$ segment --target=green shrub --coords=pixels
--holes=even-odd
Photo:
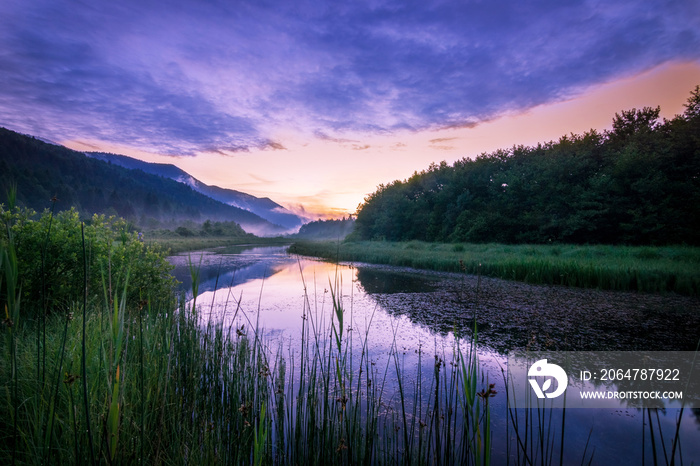
[[[185,237],[190,237],[195,236],[195,232],[183,226],[179,226],[175,231],[178,235]]]
[[[37,312],[41,309],[50,312],[68,308],[75,300],[82,301],[84,286],[84,272],[88,272],[88,298],[103,300],[104,292],[115,292],[124,286],[128,274],[129,287],[128,304],[134,305],[143,300],[159,298],[169,299],[174,286],[174,280],[170,274],[171,268],[163,252],[140,241],[137,233],[129,231],[127,223],[123,219],[94,215],[84,227],[85,251],[84,255],[80,220],[77,212],[73,209],[53,215],[49,210],[38,216],[33,210],[16,208],[9,212],[0,204],[0,218],[4,225],[0,240],[6,245],[11,234],[16,249],[20,283],[22,291],[22,309]]]

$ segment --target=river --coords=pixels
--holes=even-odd
[[[325,329],[331,324],[333,295],[340,299],[344,312],[343,329],[360,352],[364,347],[374,364],[388,364],[392,353],[397,355],[405,377],[414,381],[419,367],[428,372],[436,356],[449,363],[457,345],[465,351],[476,323],[478,342],[477,348],[484,386],[494,382],[496,394],[490,401],[494,439],[494,464],[501,464],[514,455],[513,436],[509,430],[504,379],[508,351],[524,348],[563,351],[629,351],[644,350],[667,351],[692,350],[697,343],[700,307],[696,298],[585,290],[551,286],[538,286],[488,278],[364,264],[337,264],[287,254],[285,247],[240,247],[177,255],[169,259],[175,266],[174,274],[191,300],[190,260],[199,270],[198,307],[202,321],[223,321],[224,327],[248,334],[258,328],[270,353],[292,358],[297,349],[303,324]],[[673,436],[680,411],[674,408],[650,412],[620,404],[607,409],[569,409],[563,420],[561,410],[551,410],[552,418],[547,420],[552,438],[552,462],[558,463],[561,438],[564,442],[564,465],[593,457],[593,464],[640,464],[652,456],[653,447],[661,450],[660,444],[651,445],[649,425],[668,440]],[[700,462],[700,424],[700,410],[685,410],[680,422],[683,463]]]

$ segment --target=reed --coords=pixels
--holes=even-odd
[[[0,464],[58,463],[129,464],[444,464],[489,465],[492,461],[494,437],[508,434],[493,431],[490,400],[497,393],[484,376],[476,355],[476,340],[455,344],[452,350],[428,355],[420,347],[416,372],[407,372],[405,354],[394,341],[388,358],[371,352],[371,319],[364,333],[347,328],[354,309],[343,300],[343,283],[332,277],[326,294],[306,289],[306,277],[299,276],[305,290],[302,329],[297,348],[271,348],[263,330],[252,324],[241,327],[213,318],[207,303],[170,296],[151,297],[144,288],[142,302],[129,301],[133,272],[139,264],[122,264],[122,271],[108,261],[102,271],[103,301],[88,300],[87,286],[65,312],[52,312],[41,325],[46,338],[36,339],[37,317],[23,319],[18,298],[22,278],[17,276],[12,248],[0,243],[2,298],[6,310],[0,356]],[[546,432],[551,412],[543,411],[529,417],[525,423],[510,425],[519,441],[513,464],[556,463],[551,435]],[[38,364],[45,364],[47,377],[36,377]],[[236,315],[242,306],[234,298],[231,311]],[[84,283],[89,283],[89,267],[83,266]],[[198,270],[193,263],[190,272],[195,283]],[[39,344],[46,360],[36,359]]]

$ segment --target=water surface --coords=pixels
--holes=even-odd
[[[506,439],[513,436],[506,431],[506,405],[503,375],[508,350],[525,348],[570,351],[597,350],[695,350],[700,326],[699,301],[694,298],[576,289],[558,286],[539,286],[488,278],[364,264],[336,264],[287,254],[284,247],[237,247],[170,257],[185,291],[192,290],[188,262],[198,267],[200,278],[198,305],[201,321],[223,322],[232,334],[260,332],[270,353],[292,358],[298,347],[303,325],[324,329],[331,324],[333,292],[341,299],[344,310],[344,330],[358,353],[365,343],[369,358],[379,366],[388,364],[395,353],[407,380],[415,380],[419,365],[425,374],[431,372],[436,356],[450,362],[457,344],[466,349],[476,325],[480,363],[485,375],[482,384],[495,383],[499,394],[492,401],[495,464],[506,463]],[[585,450],[588,456],[594,451],[594,464],[640,464],[642,455],[651,456],[647,413],[620,404],[608,410],[577,409],[567,411],[564,421],[555,409],[550,425],[557,431],[565,421],[565,463],[580,463]],[[700,436],[700,412],[685,411],[681,422],[682,440]],[[678,410],[672,408],[654,415],[654,426],[672,437]],[[700,461],[700,444],[686,440],[682,445],[684,462]],[[554,457],[558,459],[558,439]],[[388,390],[394,387],[389,379]]]

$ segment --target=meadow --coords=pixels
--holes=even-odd
[[[171,254],[230,246],[247,245],[258,245],[265,246],[290,244],[291,240],[280,237],[267,238],[254,236],[246,237],[215,236],[193,237],[180,237],[172,235],[167,236],[163,235],[152,235],[146,232],[144,241],[148,244],[155,246],[168,251]]]
[[[481,275],[536,284],[547,284],[611,290],[659,293],[673,292],[684,295],[697,296],[700,292],[700,248],[685,246],[622,246],[600,245],[519,245],[459,243],[430,243],[417,241],[399,242],[377,241],[347,241],[343,242],[295,242],[289,252],[333,260],[404,266],[420,269]]]

